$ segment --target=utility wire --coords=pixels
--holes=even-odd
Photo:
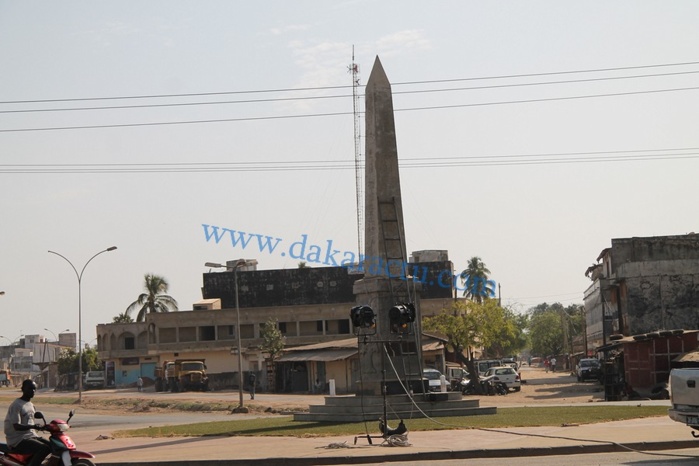
[[[353,86],[341,86],[310,87],[302,88],[285,88],[258,90],[213,92],[169,94],[132,95],[103,97],[71,98],[0,101],[0,104],[16,104],[39,103],[93,101],[132,99],[212,96],[217,95],[231,95],[259,93],[290,92],[341,89],[351,89]],[[502,75],[434,80],[403,82],[393,83],[392,86],[441,83],[514,78],[534,77],[586,73],[606,72],[639,69],[681,66],[698,65],[699,61],[685,62],[618,67],[547,72],[523,74]]]
[[[179,102],[173,103],[149,104],[117,105],[111,106],[75,107],[61,108],[42,108],[7,110],[0,110],[0,114],[82,111],[129,109],[178,107],[197,106],[242,104],[299,101],[353,98],[349,93],[340,95],[321,95],[298,97],[283,97],[275,98],[217,101]],[[393,92],[393,95],[399,95],[448,92],[495,89],[554,85],[617,80],[673,76],[699,73],[699,70],[679,72],[611,77],[593,78],[558,81],[552,81],[525,83],[518,83],[452,88],[428,89]]]
[[[8,129],[0,129],[0,133],[71,130],[82,129],[96,129],[176,125],[231,122],[275,120],[298,118],[306,118],[353,115],[355,112],[331,112],[325,113],[286,115],[274,115],[266,116],[195,120],[184,120],[165,122],[133,123],[94,125],[81,125],[57,127],[43,127]],[[678,88],[598,94],[561,97],[530,99],[448,105],[430,106],[396,109],[395,112],[410,111],[418,111],[500,105],[520,104],[584,99],[593,98],[613,97],[648,94],[699,90],[699,87]]]
[[[5,173],[19,174],[36,173],[78,174],[83,173],[198,173],[225,172],[250,172],[356,170],[354,160],[339,160],[337,161],[296,161],[193,163],[134,163],[80,164],[0,164],[0,174]],[[655,152],[648,154],[619,154],[627,151],[612,151],[608,157],[602,157],[599,152],[590,152],[591,158],[580,155],[567,158],[560,155],[547,154],[531,155],[532,159],[500,160],[488,160],[483,157],[475,157],[482,160],[473,160],[470,156],[444,163],[438,159],[431,163],[426,161],[415,164],[415,160],[427,160],[423,158],[417,159],[406,159],[400,163],[400,168],[406,169],[419,168],[435,168],[477,166],[510,166],[535,164],[586,163],[644,161],[684,159],[699,159],[699,152],[665,153]],[[667,149],[667,151],[678,151],[690,149]]]

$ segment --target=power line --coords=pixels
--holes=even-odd
[[[62,174],[174,173],[246,172],[354,170],[356,166],[353,159],[332,161],[300,161],[236,162],[198,162],[162,163],[52,164],[0,164],[0,174]],[[452,158],[435,158],[430,162],[425,158],[402,159],[399,164],[402,169],[459,167],[470,166],[509,166],[539,164],[584,163],[645,161],[683,159],[699,159],[699,152],[694,148],[678,148],[629,151],[609,151],[607,157],[601,157],[606,152],[580,152],[576,153],[487,156]],[[499,158],[507,158],[507,160],[496,160]],[[645,154],[633,152],[650,152]]]
[[[155,126],[214,123],[272,120],[299,118],[308,118],[353,115],[353,112],[330,112],[326,113],[288,115],[275,115],[255,117],[247,117],[195,120],[184,120],[165,122],[133,123],[95,125],[81,125],[58,127],[44,127],[9,129],[0,129],[0,133],[71,130],[84,129],[96,129]],[[638,91],[622,92],[561,97],[544,98],[517,100],[489,102],[418,107],[398,109],[394,109],[395,112],[408,111],[418,111],[444,109],[517,104],[549,102],[555,101],[578,100],[592,98],[617,97],[624,96],[686,91],[699,90],[699,86],[678,88]]]
[[[274,98],[216,101],[179,102],[171,103],[101,106],[57,108],[42,108],[7,110],[0,110],[0,114],[9,114],[51,112],[85,111],[131,109],[199,106],[281,102],[338,99],[353,97],[355,95],[343,94],[341,95],[321,95],[297,97],[280,97]],[[395,95],[431,93],[512,88],[519,87],[545,86],[553,85],[593,82],[673,76],[699,73],[699,70],[691,71],[625,76],[577,79],[572,80],[523,83],[518,83],[452,88],[428,89],[392,92]],[[253,92],[275,92],[273,91],[240,91],[244,93]],[[443,81],[435,81],[431,83],[437,83]],[[420,84],[429,83],[425,81]]]
[[[196,97],[222,95],[234,95],[260,93],[269,93],[326,90],[337,89],[351,89],[353,86],[337,86],[312,87],[298,88],[286,88],[255,90],[189,93],[173,94],[157,94],[75,98],[41,99],[31,99],[8,101],[0,101],[0,104],[54,103],[61,102],[94,101],[133,99],[168,98],[179,97]],[[587,73],[604,72],[680,66],[698,65],[699,61],[684,62],[605,68],[575,70],[519,74],[487,76],[436,80],[416,81],[392,83],[393,86],[470,81],[533,77]]]

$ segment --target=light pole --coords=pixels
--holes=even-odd
[[[58,336],[54,332],[47,328],[44,328],[45,331],[47,331],[52,334],[52,337],[53,335],[56,342],[60,340],[59,339]],[[60,332],[58,333],[64,333],[70,331],[70,329],[66,329]]]
[[[10,346],[14,346],[16,342],[17,343],[20,338],[24,337],[23,333],[22,335],[19,335],[15,340],[11,340],[7,337],[2,335],[0,335],[0,338],[3,338],[7,340],[10,342]]]
[[[238,259],[240,260],[229,262],[225,265],[209,262],[205,263],[205,267],[221,268],[225,267],[228,271],[233,270],[234,274],[235,296],[236,318],[236,337],[238,345],[238,354],[239,390],[239,408],[243,408],[243,380],[242,357],[242,342],[240,324],[240,319],[238,291],[237,271],[239,267],[248,266],[253,266],[257,265],[257,260],[253,259],[248,260],[244,259]]]
[[[46,381],[45,379],[46,388],[50,388],[50,377],[51,369],[50,371],[51,363],[51,356],[48,352],[48,343],[46,339],[44,341],[44,349],[42,357],[42,363],[47,363],[46,370]],[[59,339],[55,333],[48,328],[44,328],[44,330],[50,332],[55,338],[54,342],[58,342]],[[60,332],[61,333],[68,332],[70,329],[66,329]],[[55,356],[55,350],[54,353]],[[43,371],[42,369],[42,375]],[[42,378],[43,379],[43,374]]]
[[[76,275],[78,282],[78,312],[79,316],[78,331],[78,362],[79,370],[78,379],[79,403],[82,403],[82,390],[83,386],[82,381],[82,348],[80,343],[82,339],[82,333],[81,286],[82,276],[87,266],[94,258],[103,253],[112,251],[117,249],[117,246],[112,246],[93,255],[84,265],[79,273],[71,261],[64,256],[56,252],[48,250],[48,252],[59,256],[65,260],[73,269]]]

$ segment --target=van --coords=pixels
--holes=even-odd
[[[105,375],[104,371],[89,371],[85,374],[83,386],[84,385],[86,389],[101,389],[105,387]]]

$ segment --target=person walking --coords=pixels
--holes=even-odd
[[[551,357],[550,363],[552,372],[555,372],[556,370],[556,364],[557,362],[555,357],[553,357],[552,359]]]
[[[250,372],[248,379],[249,384],[250,388],[250,396],[252,400],[254,400],[255,394],[256,376],[254,372]]]
[[[139,376],[137,380],[137,387],[139,392],[141,392],[143,387],[143,380],[141,376]]]

